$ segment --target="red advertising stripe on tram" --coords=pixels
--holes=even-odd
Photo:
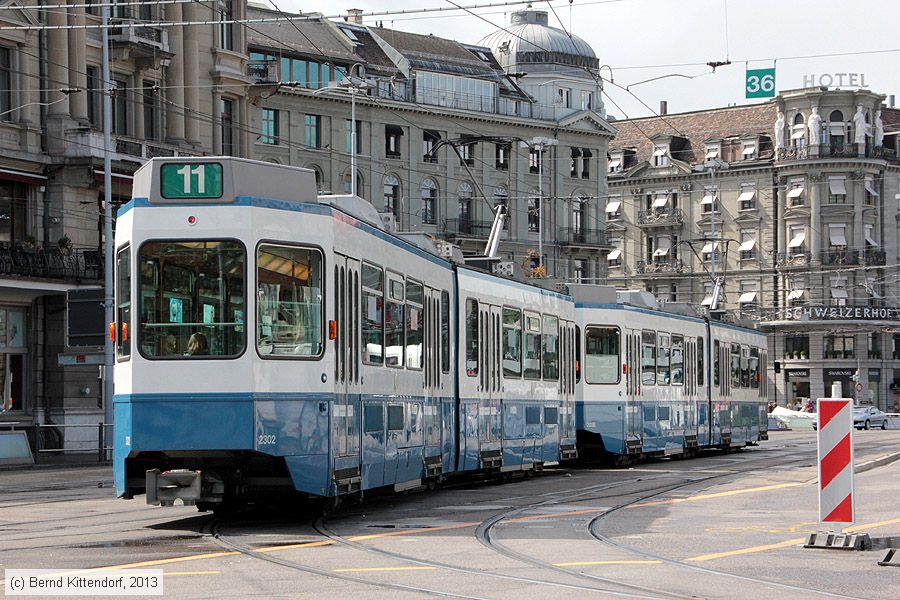
[[[841,502],[828,516],[823,519],[824,522],[853,523],[852,494],[851,492]]]
[[[824,489],[841,471],[849,465],[850,461],[850,453],[851,447],[850,434],[848,433],[842,440],[835,445],[821,461],[821,466],[820,489]]]
[[[846,407],[849,401],[840,402],[831,400],[827,402],[820,402],[818,408],[819,429],[824,429],[832,418],[837,414],[845,407]]]

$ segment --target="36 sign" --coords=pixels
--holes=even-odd
[[[775,96],[775,68],[770,68],[766,69],[746,70],[745,87],[745,98],[766,98]]]
[[[222,165],[217,163],[168,163],[161,166],[161,194],[163,198],[219,198],[223,195],[222,184],[223,176]]]

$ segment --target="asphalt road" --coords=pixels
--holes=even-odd
[[[164,569],[166,596],[185,598],[414,598],[432,596],[475,598],[760,598],[778,595],[787,598],[900,598],[900,569],[876,565],[886,554],[882,548],[864,552],[803,549],[805,535],[818,529],[815,432],[772,432],[770,441],[734,454],[707,454],[689,461],[663,460],[620,469],[550,469],[535,477],[503,482],[458,482],[439,490],[373,498],[321,519],[310,506],[257,510],[222,520],[189,507],[162,508],[113,498],[109,468],[0,471],[0,568],[90,569],[99,567]],[[900,430],[854,432],[856,455],[856,531],[869,533],[877,542],[900,532]]]

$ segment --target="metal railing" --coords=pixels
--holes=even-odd
[[[811,252],[799,251],[797,252],[780,252],[776,254],[776,259],[775,263],[777,267],[805,266],[810,264]]]
[[[680,259],[667,257],[665,258],[657,258],[650,261],[642,260],[637,263],[636,269],[639,274],[656,274],[679,273],[684,272],[685,268],[684,262]]]
[[[443,230],[446,235],[464,235],[478,237],[488,237],[492,226],[492,221],[480,221],[469,219],[448,219],[443,222]]]
[[[881,266],[886,264],[886,252],[883,250],[877,250],[869,249],[862,252],[862,263],[867,266]]]
[[[47,248],[37,245],[1,243],[0,248],[0,275],[41,278],[101,281],[104,275],[104,260],[101,251],[93,249],[62,249],[55,246]]]
[[[603,230],[567,227],[569,228],[559,228],[557,235],[557,243],[562,246],[580,246],[601,247],[607,245],[606,238],[606,232]]]
[[[820,259],[823,265],[858,265],[860,261],[859,252],[860,251],[848,249],[846,250],[828,250],[820,252]]]
[[[660,226],[681,225],[684,221],[684,213],[682,209],[678,208],[661,210],[659,209],[643,209],[638,212],[638,225]]]
[[[894,161],[898,158],[897,151],[892,148],[878,147],[874,148],[867,146],[861,148],[862,145],[854,143],[838,144],[827,144],[811,145],[802,147],[780,148],[777,152],[777,160],[783,161],[788,160],[799,160],[821,158],[879,158]]]
[[[53,423],[24,425],[20,422],[0,422],[0,427],[8,427],[12,431],[20,430],[25,431],[37,463],[43,458],[71,455],[94,456],[98,462],[108,462],[111,458],[113,449],[111,436],[113,424],[105,424],[101,422],[94,424],[57,424]],[[66,440],[66,430],[81,431],[88,433],[85,439],[79,440]],[[93,430],[97,433],[95,438],[89,434],[89,430]]]

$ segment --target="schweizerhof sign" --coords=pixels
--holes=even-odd
[[[900,320],[900,309],[892,307],[846,306],[800,306],[782,309],[781,313],[784,320]]]

